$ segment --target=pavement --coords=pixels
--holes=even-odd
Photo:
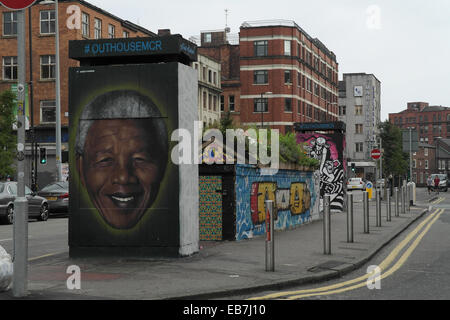
[[[112,300],[212,299],[217,299],[269,290],[280,290],[291,286],[316,283],[339,277],[361,267],[412,224],[427,213],[431,201],[435,200],[438,196],[429,195],[422,189],[420,198],[408,213],[395,217],[394,212],[394,202],[392,202],[392,222],[386,222],[387,205],[383,200],[381,208],[382,226],[376,228],[376,201],[370,201],[370,234],[364,234],[362,197],[355,196],[354,209],[354,243],[347,243],[347,212],[331,214],[331,255],[323,254],[323,221],[319,220],[288,230],[275,232],[275,272],[265,272],[265,237],[256,237],[245,241],[201,242],[199,254],[183,258],[150,258],[146,259],[108,258],[70,259],[67,252],[31,261],[29,265],[28,296],[24,299],[35,300]],[[79,266],[81,273],[81,289],[72,290],[67,289],[67,279],[71,276],[67,272],[67,268],[73,265]],[[12,292],[0,293],[0,299],[13,299]]]

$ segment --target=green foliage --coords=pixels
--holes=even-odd
[[[14,164],[14,158],[16,150],[16,137],[12,128],[15,121],[14,110],[15,105],[14,103],[15,97],[14,93],[8,90],[0,94],[0,179],[5,179],[8,175],[11,176],[15,173]]]
[[[385,176],[394,175],[400,176],[405,174],[408,172],[409,164],[409,155],[402,150],[402,133],[400,129],[396,126],[392,124],[388,121],[384,121],[380,126],[381,132],[380,134],[383,142],[383,147],[384,151],[383,156],[383,171]]]
[[[289,132],[284,135],[280,135],[280,161],[287,163],[293,163],[311,168],[318,168],[319,164],[318,160],[308,157],[305,152],[304,145],[297,143],[295,133]]]

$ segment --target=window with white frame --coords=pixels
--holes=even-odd
[[[97,39],[101,39],[102,37],[102,20],[97,18],[95,18],[94,23],[94,38]]]
[[[3,15],[3,35],[6,36],[16,36],[17,34],[17,14],[16,10],[11,12],[4,12]]]
[[[41,70],[41,78],[42,80],[55,79],[56,77],[56,63],[55,56],[53,55],[44,55],[46,56],[41,56],[40,60]]]
[[[284,55],[289,56],[291,55],[291,41],[289,40],[285,40],[284,43]]]
[[[112,39],[113,38],[115,38],[115,26],[110,24],[108,27],[108,37]]]
[[[429,169],[429,164],[428,160],[425,160],[425,169]]]
[[[84,13],[82,13],[82,36],[89,38],[90,34],[90,17],[88,14]]]
[[[129,38],[130,34],[128,31],[123,31],[123,38]]]
[[[359,143],[355,143],[355,151],[358,152],[363,152],[363,143],[357,142]]]
[[[41,101],[40,104],[41,119],[41,123],[55,123],[56,121],[56,101],[54,100],[48,100],[46,101]]]
[[[17,57],[11,57],[3,57],[3,80],[17,80],[18,78],[18,70]]]
[[[228,101],[229,99],[228,103],[229,101],[229,111],[235,111],[235,97],[234,95],[230,95]]]
[[[40,12],[40,33],[43,34],[54,34],[56,31],[56,21],[55,10],[46,10]]]

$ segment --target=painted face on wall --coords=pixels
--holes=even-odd
[[[157,147],[156,143],[152,142],[153,130],[150,120],[117,119],[113,120],[97,120],[91,127],[86,138],[83,156],[79,158],[78,167],[82,182],[86,188],[91,199],[106,222],[114,228],[125,229],[133,227],[140,219],[153,202],[158,192],[162,167],[157,160],[160,152]]]

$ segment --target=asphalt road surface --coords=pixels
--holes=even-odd
[[[230,299],[273,300],[450,300],[450,243],[450,193],[441,192],[438,199],[432,203],[430,212],[413,224],[390,244],[377,254],[375,258],[360,269],[336,280],[325,282],[315,285],[301,286],[280,291],[270,291],[243,296],[230,297]],[[428,196],[423,189],[419,197],[424,197]]]

